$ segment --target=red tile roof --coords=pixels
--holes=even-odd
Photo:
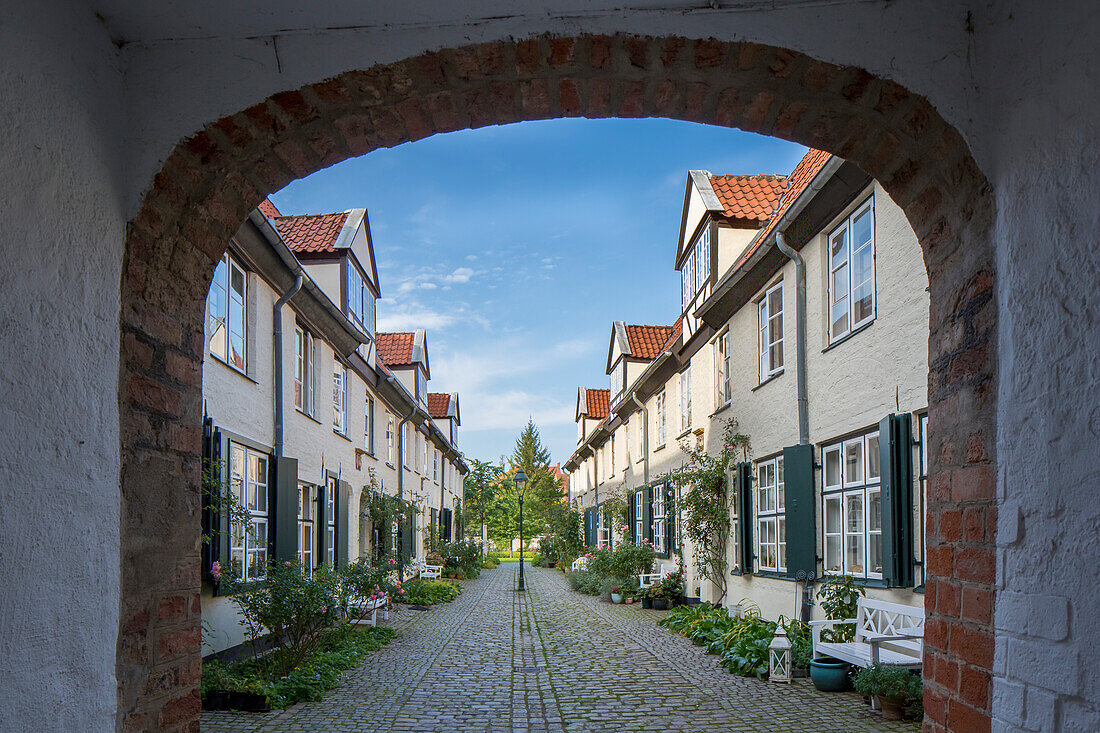
[[[777,209],[772,216],[766,227],[755,237],[751,246],[741,256],[731,269],[733,272],[754,254],[773,232],[783,215],[790,206],[805,190],[809,184],[833,155],[827,152],[811,148],[799,162],[792,173],[787,179],[787,185]]]
[[[449,418],[448,411],[450,395],[445,393],[428,393],[427,398],[427,405],[429,414],[432,418],[439,419]]]
[[[724,209],[724,218],[761,224],[769,219],[774,211],[786,186],[787,176],[777,175],[712,175],[709,181]]]
[[[666,342],[661,347],[659,351],[664,351],[670,349],[682,335],[682,318],[678,318],[674,326],[671,327],[669,336]]]
[[[265,197],[265,199],[257,207],[264,216],[270,219],[281,217],[282,215],[270,199]]]
[[[324,214],[280,217],[272,219],[272,223],[290,249],[296,254],[319,254],[336,253],[334,246],[348,216],[347,212]]]
[[[640,359],[651,360],[659,355],[673,330],[673,326],[625,325],[631,357]]]
[[[586,391],[586,397],[587,417],[594,419],[602,419],[608,417],[610,410],[610,389],[588,388]]]
[[[384,363],[390,366],[412,365],[412,354],[414,343],[414,332],[398,332],[396,333],[377,333],[377,342],[378,356]]]

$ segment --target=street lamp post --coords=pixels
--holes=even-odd
[[[517,471],[514,480],[518,491],[519,509],[520,556],[519,578],[518,585],[518,591],[525,591],[525,586],[524,569],[523,565],[524,561],[523,511],[524,495],[528,479],[522,468]]]

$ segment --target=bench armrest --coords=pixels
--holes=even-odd
[[[807,624],[812,627],[816,627],[846,624],[854,624],[858,621],[855,619],[845,619],[843,620],[812,620]]]
[[[923,634],[919,635],[882,635],[866,636],[865,639],[869,644],[871,652],[871,661],[874,665],[879,662],[879,646],[884,643],[888,644],[893,642],[905,640],[923,640]]]

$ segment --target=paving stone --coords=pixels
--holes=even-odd
[[[819,693],[807,679],[783,685],[730,675],[700,648],[656,625],[663,612],[642,609],[639,605],[613,605],[571,591],[562,572],[538,568],[527,570],[527,592],[515,592],[517,566],[508,562],[465,584],[458,600],[423,611],[401,609],[388,624],[403,635],[371,655],[320,702],[299,704],[285,710],[262,714],[204,712],[200,724],[204,732],[368,732],[583,733],[639,731],[815,731],[823,733],[866,731],[919,732],[919,723],[886,723],[853,693]]]

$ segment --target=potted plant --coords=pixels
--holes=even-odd
[[[629,594],[625,596],[624,601],[625,604],[630,605],[634,603],[634,596]]]
[[[826,692],[838,692],[848,690],[851,683],[848,672],[851,665],[831,657],[819,657],[810,661],[810,677],[817,689]]]
[[[613,586],[611,589],[611,599],[612,603],[617,604],[622,603],[623,599],[620,586]]]
[[[884,720],[900,720],[910,694],[911,679],[915,676],[906,668],[879,664],[874,664],[860,670],[856,676],[854,685],[856,690],[863,695],[873,695],[879,702]]]
[[[660,584],[663,596],[666,600],[669,607],[680,604],[685,594],[684,579],[682,570],[678,570],[667,574]]]
[[[655,583],[647,589],[647,594],[651,600],[651,607],[655,610],[667,610],[669,600],[665,589],[663,583]]]

